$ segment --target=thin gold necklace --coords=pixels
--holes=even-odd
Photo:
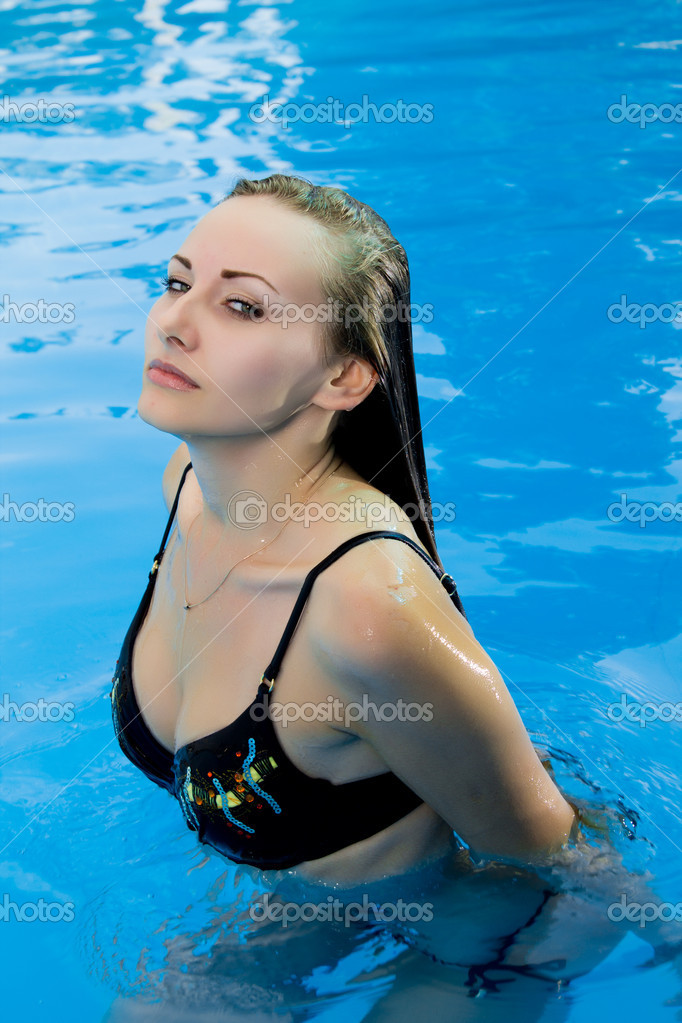
[[[222,587],[231,573],[241,562],[250,558],[267,547],[279,537],[291,520],[288,516],[284,524],[271,540],[236,562],[214,590],[201,600],[190,604],[187,598],[187,572],[189,541],[193,521],[188,532],[186,546],[184,570],[184,607],[186,611],[204,603]],[[323,480],[324,472],[311,489],[303,504],[304,507],[312,495],[324,481],[328,480],[339,468],[344,461],[341,457],[334,470]],[[297,485],[308,474],[304,472],[295,485]]]

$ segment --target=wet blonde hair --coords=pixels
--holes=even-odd
[[[419,538],[438,565],[443,568],[436,547],[420,421],[410,319],[410,277],[406,253],[381,215],[340,188],[316,185],[299,177],[276,174],[257,180],[240,178],[221,202],[240,196],[266,196],[311,219],[319,228],[316,254],[322,290],[330,303],[337,303],[341,314],[323,325],[322,340],[326,360],[353,355],[367,360],[377,373],[378,382],[368,396],[350,412],[340,412],[331,436],[338,454],[372,485],[389,496],[409,514]],[[345,312],[351,308],[364,311],[358,319],[350,319]],[[461,613],[465,613],[455,587],[451,597]]]

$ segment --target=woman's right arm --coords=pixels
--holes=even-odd
[[[549,857],[567,842],[575,825],[575,813],[541,763],[514,702],[492,660],[461,622],[461,617],[431,569],[412,552],[380,540],[359,555],[350,553],[323,573],[309,620],[315,653],[337,696],[351,704],[393,707],[393,712],[362,714],[348,730],[369,744],[391,770],[421,797],[479,857],[507,857],[527,864]],[[409,715],[398,709],[411,706]]]

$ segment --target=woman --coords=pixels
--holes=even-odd
[[[379,215],[338,189],[317,187],[297,178],[277,175],[258,181],[240,180],[230,194],[198,223],[169,264],[166,291],[149,314],[140,417],[181,440],[162,477],[169,519],[141,603],[125,638],[112,688],[113,719],[122,749],[150,778],[176,796],[188,825],[204,843],[261,876],[287,882],[355,886],[387,883],[410,870],[416,892],[422,867],[437,859],[443,869],[424,897],[442,900],[432,926],[406,927],[411,945],[391,991],[370,1018],[398,1020],[428,1006],[433,1019],[449,1019],[457,997],[462,1020],[470,998],[516,977],[516,996],[528,1018],[538,1018],[563,981],[590,969],[621,939],[604,911],[547,885],[532,867],[572,860],[579,819],[538,756],[496,668],[474,637],[452,579],[443,572],[433,534],[411,343],[407,256]],[[248,941],[253,970],[267,995],[278,985],[264,980],[272,966],[272,918]],[[227,978],[245,967],[227,937],[225,956],[217,958],[216,1003],[233,997]],[[168,969],[169,1001],[176,1005],[191,957],[181,942],[177,970]],[[576,891],[602,882],[586,861]],[[588,913],[592,942],[586,945],[573,920]],[[453,970],[453,988],[443,986],[440,963]],[[473,865],[477,859],[494,861],[485,874]],[[297,518],[287,512],[287,499],[302,506]],[[320,948],[328,931],[319,923]]]
[[[262,181],[243,180],[199,222],[169,265],[166,292],[151,309],[146,332],[143,384],[138,410],[144,421],[183,440],[164,472],[163,487],[171,518],[144,597],[124,644],[112,693],[116,728],[124,752],[153,779],[177,796],[189,827],[230,858],[265,869],[296,867],[303,877],[355,881],[399,872],[461,848],[453,832],[476,854],[529,860],[560,849],[577,825],[574,811],[544,769],[497,669],[473,636],[452,580],[444,574],[435,546],[421,436],[409,320],[409,275],[406,255],[378,214],[339,190],[276,174]],[[383,504],[379,538],[371,515],[362,515],[362,501]],[[303,515],[282,517],[282,502],[312,502]]]

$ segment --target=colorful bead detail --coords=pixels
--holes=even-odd
[[[236,825],[240,828],[252,834],[255,833],[256,830],[239,821],[232,815],[227,806],[227,796],[219,780],[215,777],[212,778],[213,784],[221,796],[222,798],[222,809],[228,821]]]
[[[185,813],[188,818],[191,817],[198,831],[199,829],[199,822],[192,807],[186,790],[191,783],[191,778],[190,767],[187,766],[185,782],[179,791],[181,798],[181,804]]]
[[[251,774],[250,768],[256,756],[255,740],[250,736],[248,740],[249,748],[249,755],[244,761],[242,770],[250,785],[256,793],[268,802],[276,814],[281,813],[281,808],[277,802],[255,782]]]

